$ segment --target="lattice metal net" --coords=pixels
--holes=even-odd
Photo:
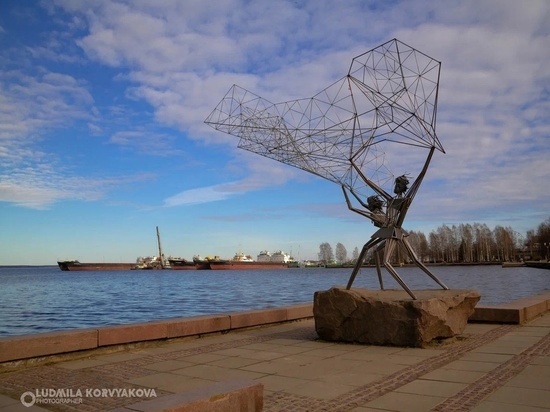
[[[420,160],[417,155],[409,154],[411,147],[444,150],[435,133],[435,129],[440,63],[407,45],[394,39],[353,59],[348,74],[310,98],[277,103],[273,103],[235,84],[204,122],[219,130],[240,138],[238,147],[304,170],[339,184],[367,197],[373,191],[358,174],[353,165],[372,181],[389,192],[396,176],[405,173],[418,173],[414,166],[422,165],[422,161],[409,164],[408,160]]]

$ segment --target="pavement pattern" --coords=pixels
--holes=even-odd
[[[372,411],[426,411],[525,412],[550,411],[550,311],[526,325],[468,324],[463,334],[455,339],[435,343],[427,348],[409,348],[326,342],[317,337],[313,319],[220,334],[139,345],[113,353],[92,352],[81,358],[22,368],[0,373],[0,412],[31,411],[105,411],[149,399],[136,397],[145,388],[154,388],[157,397],[185,391],[222,381],[236,379],[258,380],[264,384],[264,412],[341,411],[367,412]],[[25,408],[19,399],[26,391],[38,391],[43,388],[80,390],[84,394],[86,389],[127,389],[133,396],[85,396],[77,403],[43,404]]]

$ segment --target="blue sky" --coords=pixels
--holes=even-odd
[[[190,258],[195,254],[231,257],[237,250],[254,256],[262,250],[285,250],[300,259],[316,259],[321,242],[344,243],[349,254],[368,240],[375,229],[369,221],[347,210],[340,188],[334,183],[237,148],[237,138],[217,132],[202,122],[234,83],[276,103],[311,96],[346,74],[352,58],[395,37],[442,62],[436,132],[447,154],[437,153],[407,217],[404,228],[428,232],[443,224],[474,223],[508,226],[523,234],[549,217],[550,106],[548,98],[550,79],[550,4],[547,0],[400,1],[156,1],[50,0],[26,2],[3,0],[0,9],[0,264],[54,264],[57,259],[78,259],[82,261],[131,261],[156,252],[155,226],[159,226],[165,253]]]

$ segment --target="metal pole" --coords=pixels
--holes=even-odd
[[[161,264],[161,268],[164,269],[164,258],[162,250],[160,237],[159,230],[158,226],[156,226],[157,238],[159,253],[160,260]]]

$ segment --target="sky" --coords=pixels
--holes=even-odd
[[[194,255],[232,257],[237,251],[256,256],[261,250],[283,250],[300,260],[317,259],[320,243],[342,243],[350,254],[367,242],[376,229],[369,220],[348,210],[339,185],[307,172],[237,148],[238,138],[216,131],[203,122],[234,83],[276,103],[310,97],[346,74],[353,57],[395,38],[442,62],[436,131],[446,153],[437,152],[404,223],[405,229],[428,233],[440,226],[474,222],[509,227],[523,235],[550,217],[550,100],[550,4],[547,0],[373,1],[351,1],[131,0],[52,0],[34,1],[2,0],[0,7],[0,265],[55,265],[57,260],[77,259],[83,262],[133,262],[137,257],[157,254],[156,229],[158,225],[165,254],[191,259]]]

